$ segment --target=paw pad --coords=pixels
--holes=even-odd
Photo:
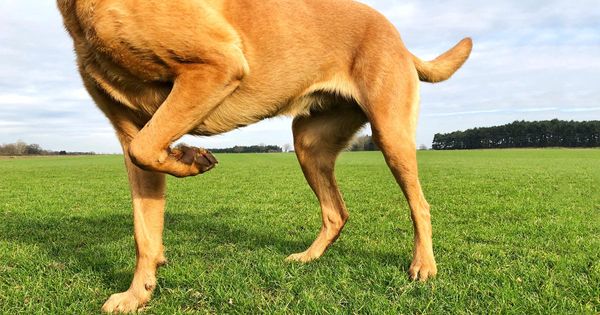
[[[206,172],[213,168],[218,162],[211,152],[205,149],[201,148],[194,147],[190,147],[182,145],[175,148],[171,150],[170,155],[178,161],[183,163],[189,165],[195,164],[202,173]]]

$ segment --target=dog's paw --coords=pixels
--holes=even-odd
[[[173,158],[179,162],[189,166],[191,174],[192,175],[204,173],[210,170],[215,167],[218,162],[211,152],[203,148],[183,146],[179,146],[173,149],[172,149],[169,155]],[[182,176],[186,176],[189,174],[185,174]]]
[[[149,298],[142,298],[137,296],[131,291],[125,291],[125,292],[114,294],[106,301],[102,307],[102,311],[108,313],[129,313],[136,312],[148,302]]]
[[[409,269],[409,275],[412,280],[426,281],[428,278],[432,278],[436,276],[437,272],[437,267],[435,261],[433,258],[434,257],[426,258],[415,257]]]
[[[297,253],[289,255],[285,260],[285,261],[290,262],[299,262],[306,263],[317,259],[318,257],[309,253],[308,251],[304,251],[304,252]]]

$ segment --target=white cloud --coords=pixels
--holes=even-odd
[[[14,105],[33,104],[37,104],[39,103],[39,99],[35,97],[17,94],[11,94],[13,93],[9,94],[0,94],[0,105]]]

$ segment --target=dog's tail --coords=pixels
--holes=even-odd
[[[450,78],[467,60],[472,50],[472,42],[471,38],[466,38],[462,40],[452,48],[432,61],[423,61],[413,55],[413,61],[421,81],[432,83],[444,81]]]

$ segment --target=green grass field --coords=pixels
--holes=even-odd
[[[350,220],[338,241],[320,260],[306,265],[283,262],[288,254],[304,250],[313,240],[320,226],[320,209],[301,172],[293,154],[233,155],[219,154],[220,166],[205,175],[184,179],[169,178],[165,241],[169,265],[160,270],[155,296],[144,312],[151,314],[196,313],[288,313],[321,314],[345,313],[434,314],[462,313],[553,314],[600,313],[600,150],[504,150],[419,153],[421,180],[432,209],[434,244],[439,271],[438,278],[426,283],[410,282],[406,274],[411,259],[412,233],[408,206],[379,153],[344,153],[338,162],[337,177],[350,212]],[[0,313],[77,314],[97,313],[108,295],[128,288],[134,264],[134,246],[128,186],[121,156],[0,159]]]

